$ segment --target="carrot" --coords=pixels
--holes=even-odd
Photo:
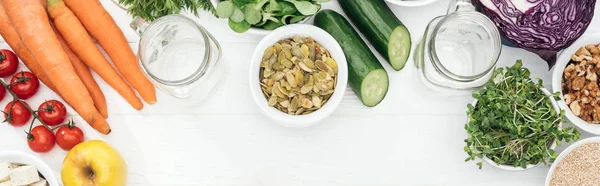
[[[58,93],[57,89],[37,62],[33,55],[29,51],[24,45],[21,40],[18,34],[10,20],[4,8],[2,3],[0,3],[0,34],[11,48],[15,51],[16,54],[34,75],[43,83],[53,91]]]
[[[78,56],[72,50],[64,39],[56,29],[54,29],[57,38],[60,42],[63,49],[69,58],[72,65],[76,73],[79,77],[90,94],[96,108],[104,117],[104,118],[108,118],[107,103],[104,95],[96,81],[94,79],[90,71],[90,70],[86,64],[82,62]]]
[[[38,0],[2,0],[6,12],[22,41],[34,57],[56,87],[60,94],[79,114],[88,123],[95,129],[104,134],[108,134],[112,131],[105,119],[95,108],[92,99],[84,85],[75,72],[74,68],[69,62],[69,58],[63,50],[59,41],[53,31],[50,25],[49,19],[43,6]]]
[[[136,57],[128,43],[124,35],[111,16],[103,7],[99,0],[64,0],[65,3],[83,24],[87,30],[98,42],[105,50],[114,63],[116,67],[126,80],[130,83],[132,87],[136,89],[143,99],[148,103],[152,104],[156,102],[156,93],[153,85],[142,72],[138,65]]]
[[[134,91],[105,58],[101,51],[96,46],[84,27],[74,14],[67,8],[62,0],[50,0],[48,3],[48,12],[54,23],[57,29],[64,38],[70,47],[90,68],[98,73],[101,77],[127,100],[132,107],[138,110],[142,109],[143,105],[141,101],[137,96]]]

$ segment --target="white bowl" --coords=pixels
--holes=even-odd
[[[256,103],[265,115],[279,124],[289,127],[298,128],[307,127],[317,123],[330,115],[337,107],[340,103],[344,95],[347,86],[348,74],[346,59],[341,47],[333,37],[322,29],[311,25],[299,24],[295,24],[278,28],[268,35],[263,38],[258,44],[251,60],[249,75],[249,83],[251,93]],[[297,116],[284,113],[274,108],[268,106],[268,101],[263,94],[260,85],[259,77],[260,69],[260,65],[263,55],[265,49],[273,45],[281,39],[287,38],[298,35],[312,38],[328,50],[338,65],[337,83],[333,94],[327,103],[321,108],[310,114]]]
[[[386,0],[387,2],[401,6],[414,7],[420,6],[424,6],[432,3],[438,1],[436,0]]]
[[[50,186],[59,186],[59,182],[53,172],[48,165],[39,158],[27,153],[16,151],[0,151],[0,162],[16,163],[20,164],[33,165],[37,168],[40,174],[44,176]]]
[[[251,27],[250,29],[243,33],[246,33],[254,35],[266,35],[273,31],[272,30],[268,30],[261,28],[255,27]],[[296,24],[303,24],[307,22],[310,18],[314,16],[315,15],[311,15],[302,20],[297,23],[293,23]],[[219,0],[211,0],[216,9],[217,4],[221,1]],[[224,19],[218,18],[225,22],[227,26],[228,29],[229,27],[227,23],[228,23],[228,19]]]
[[[584,35],[580,38],[568,48],[562,51],[558,57],[553,71],[552,78],[552,85],[554,92],[560,92],[560,100],[558,101],[558,105],[565,110],[565,115],[568,120],[581,129],[585,131],[596,135],[600,135],[600,124],[592,124],[588,123],[582,119],[572,113],[571,109],[568,106],[564,100],[564,96],[562,90],[562,81],[563,73],[567,65],[571,59],[571,55],[575,53],[578,49],[589,44],[596,44],[600,43],[600,34],[591,34],[587,35]]]
[[[560,162],[571,152],[576,148],[585,144],[589,143],[593,143],[600,142],[600,137],[591,137],[576,142],[568,147],[559,154],[559,155],[551,166],[550,169],[547,174],[545,184],[547,186],[549,186],[553,173]]]
[[[520,171],[530,169],[538,165],[540,164],[535,165],[531,164],[527,165],[526,168],[519,167],[515,167],[511,165],[498,165],[497,163],[485,156],[483,158],[484,161],[493,166],[503,170],[514,171]],[[560,113],[560,109],[558,105],[556,100],[552,99],[550,99],[554,109],[555,109],[557,113]],[[540,89],[545,95],[550,96],[551,94],[547,89],[543,88]],[[557,147],[556,142],[556,138],[551,145],[550,148],[554,150]],[[475,99],[472,104],[473,106],[477,106],[476,105],[478,101],[479,100]],[[558,124],[559,128],[562,128],[562,122]],[[469,121],[470,120],[466,121],[469,122]]]

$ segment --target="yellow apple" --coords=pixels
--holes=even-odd
[[[105,142],[97,140],[92,140],[90,141],[82,142],[69,151],[64,160],[61,175],[64,186],[125,186],[127,179],[127,167],[125,161],[118,151]]]

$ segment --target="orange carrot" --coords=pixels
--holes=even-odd
[[[50,0],[48,3],[48,12],[53,21],[54,25],[64,38],[70,47],[90,68],[98,73],[101,77],[127,100],[133,108],[138,110],[142,109],[143,105],[141,101],[137,96],[134,91],[105,58],[101,52],[97,47],[89,35],[84,27],[74,14],[67,8],[62,0]]]
[[[21,39],[24,44],[35,58],[62,96],[79,114],[82,118],[86,121],[95,129],[104,134],[108,134],[112,131],[105,119],[95,108],[92,99],[84,85],[75,72],[73,66],[69,63],[69,59],[63,50],[59,42],[50,25],[49,19],[43,6],[38,0],[2,0],[6,12]]]
[[[156,102],[156,93],[153,85],[142,72],[138,65],[136,57],[128,43],[124,35],[111,16],[103,7],[99,0],[65,0],[64,2],[83,24],[87,30],[98,42],[105,50],[114,63],[116,67],[126,80],[130,83],[132,87],[136,89],[143,99],[148,103],[152,104]]]
[[[24,45],[21,40],[17,32],[13,26],[4,8],[2,3],[0,3],[0,34],[11,48],[15,51],[16,55],[19,57],[32,73],[36,75],[36,77],[54,92],[58,93],[57,89],[37,62],[33,55],[30,52]]]
[[[64,39],[56,29],[54,29],[57,38],[60,42],[63,49],[69,58],[72,65],[75,71],[83,83],[90,94],[96,108],[104,117],[104,118],[108,118],[107,103],[104,95],[96,81],[94,79],[90,71],[90,70],[86,64],[82,62],[78,56],[72,50]]]

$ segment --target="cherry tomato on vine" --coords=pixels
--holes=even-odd
[[[10,89],[16,94],[18,98],[23,99],[27,99],[33,96],[38,90],[40,85],[38,79],[33,73],[24,71],[23,72],[19,72],[13,76],[10,82]]]
[[[62,126],[57,130],[56,135],[56,141],[59,147],[64,150],[67,151],[71,150],[74,146],[84,141],[84,134],[82,130],[76,126]]]
[[[4,50],[0,50],[0,77],[7,77],[15,73],[17,69],[19,62],[18,58],[17,57],[13,52],[9,50],[3,49]]]
[[[6,88],[5,90],[4,86],[0,86],[0,101],[3,100],[4,96],[5,98],[6,92]]]
[[[34,127],[28,135],[27,134],[28,145],[32,151],[40,153],[43,153],[48,152],[54,148],[55,144],[55,137],[54,133],[45,127],[41,125]]]
[[[46,124],[51,126],[55,126],[60,124],[63,123],[66,117],[66,108],[64,104],[57,100],[50,100],[41,104],[38,109],[38,115],[42,121]]]
[[[10,124],[15,127],[20,127],[24,125],[29,121],[32,116],[31,112],[22,104],[18,101],[10,101],[5,107],[4,111],[5,121],[6,121]]]

